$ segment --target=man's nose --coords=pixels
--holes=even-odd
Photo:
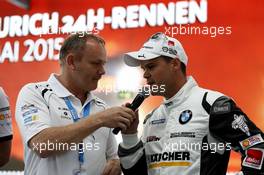
[[[104,66],[101,66],[99,70],[99,74],[102,75],[106,74],[105,73],[105,69]]]

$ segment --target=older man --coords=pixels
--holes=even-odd
[[[106,61],[106,53],[104,40],[98,36],[91,34],[79,35],[81,34],[75,34],[68,37],[64,42],[60,51],[60,59],[61,73],[58,75],[52,73],[48,81],[28,84],[23,87],[19,94],[16,107],[16,119],[21,133],[23,137],[25,154],[25,174],[32,175],[71,175],[75,174],[104,175],[115,175],[120,174],[119,160],[116,153],[117,149],[116,142],[110,128],[118,127],[125,130],[136,117],[133,111],[125,107],[117,107],[106,109],[106,103],[94,95],[90,92],[96,88],[99,80],[105,72],[103,67]]]

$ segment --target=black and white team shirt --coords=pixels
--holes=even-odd
[[[263,164],[264,154],[264,137],[263,133],[248,117],[237,105],[232,99],[218,92],[199,87],[192,77],[188,77],[187,83],[171,98],[165,101],[156,109],[146,117],[144,124],[143,136],[139,140],[136,135],[123,135],[123,141],[119,146],[119,154],[123,171],[125,175],[145,175],[143,174],[155,175],[225,175],[226,173],[231,149],[241,153],[241,164],[242,170],[245,175],[259,175],[264,174],[264,168]]]

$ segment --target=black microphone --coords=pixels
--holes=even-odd
[[[146,86],[141,89],[141,90],[136,96],[132,102],[132,103],[126,106],[127,107],[133,110],[134,111],[136,111],[138,107],[142,104],[145,99],[146,98],[150,95],[150,91],[149,86]],[[121,128],[114,128],[112,132],[113,132],[113,134],[117,135],[120,130],[121,132]]]

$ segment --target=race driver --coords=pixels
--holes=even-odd
[[[122,131],[123,142],[119,146],[118,152],[121,162],[122,169],[125,175],[142,175],[146,174],[153,175],[225,175],[226,173],[231,149],[241,153],[241,164],[242,172],[246,175],[259,175],[264,174],[264,168],[263,164],[264,154],[264,134],[237,105],[233,99],[221,93],[199,87],[195,80],[192,76],[186,76],[186,69],[188,58],[180,42],[174,38],[169,37],[162,33],[157,33],[152,35],[139,51],[126,53],[124,56],[125,63],[129,66],[141,66],[144,72],[144,77],[152,89],[151,95],[160,95],[165,98],[161,105],[145,117],[143,133],[140,139],[137,136],[138,119],[126,131]],[[154,91],[154,86],[159,87],[165,85],[165,92]]]

